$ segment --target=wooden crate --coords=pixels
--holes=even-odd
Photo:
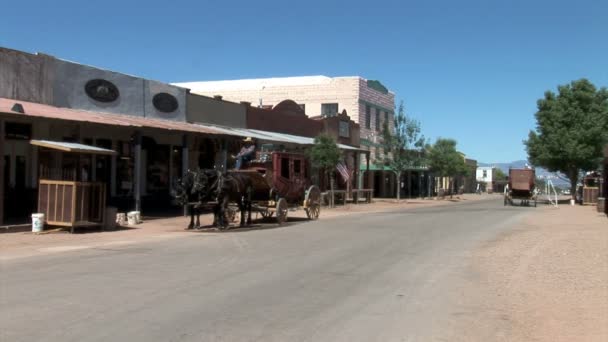
[[[45,214],[45,223],[50,225],[70,227],[96,225],[102,225],[105,213],[106,189],[105,184],[100,182],[86,182],[64,181],[41,179],[39,184],[38,207],[38,212]]]

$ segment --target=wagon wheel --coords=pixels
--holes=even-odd
[[[225,216],[226,222],[229,223],[227,224],[234,223],[240,220],[240,211],[237,207],[231,206],[226,207]]]
[[[259,212],[263,218],[269,218],[273,216],[274,212],[269,210],[263,210]]]
[[[277,223],[280,225],[287,221],[288,210],[288,206],[286,201],[284,198],[280,198],[277,202],[276,207],[276,215]]]
[[[314,220],[318,219],[320,213],[321,201],[321,194],[320,190],[317,186],[313,185],[308,190],[306,193],[305,204],[305,211],[309,220]]]

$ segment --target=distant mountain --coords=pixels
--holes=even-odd
[[[524,168],[529,163],[525,160],[518,160],[513,162],[485,163],[478,162],[478,166],[483,167],[496,167],[502,170],[507,176],[510,168]],[[568,182],[558,177],[555,173],[547,171],[546,169],[540,167],[536,167],[536,173],[537,177],[545,178],[551,180],[555,186],[561,186],[568,185]]]

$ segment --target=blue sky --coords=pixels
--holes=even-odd
[[[608,86],[608,1],[532,1],[331,1],[138,1],[105,1],[14,1],[4,6],[0,29],[0,46],[35,52],[44,52],[61,58],[167,82],[307,75],[348,76],[355,75],[379,80],[396,93],[398,101],[404,100],[408,113],[421,121],[424,135],[433,140],[440,136],[455,138],[463,152],[481,162],[509,161],[527,158],[521,142],[533,126],[536,101],[547,90],[585,76],[598,86]]]

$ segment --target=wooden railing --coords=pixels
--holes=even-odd
[[[348,198],[349,193],[345,190],[341,190],[327,191],[322,194],[325,203],[334,203],[332,204],[340,203],[345,205],[349,199],[352,199],[353,204],[358,204],[362,202],[367,203],[371,203],[373,195],[373,189],[352,189],[350,194],[351,198]],[[338,200],[338,202],[335,201]]]

